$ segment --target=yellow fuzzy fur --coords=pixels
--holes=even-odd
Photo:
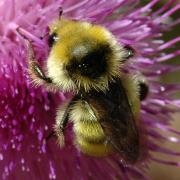
[[[56,33],[58,39],[53,46],[48,57],[47,64],[48,75],[59,88],[64,91],[73,91],[77,93],[81,90],[87,92],[94,89],[98,91],[102,91],[107,92],[109,84],[114,78],[120,77],[127,94],[129,102],[136,120],[139,118],[139,111],[140,107],[137,81],[135,76],[131,76],[120,73],[120,69],[123,65],[123,61],[126,56],[126,50],[119,44],[111,33],[105,28],[101,26],[91,24],[87,22],[82,22],[63,19],[54,22],[50,27],[51,33]],[[112,146],[106,142],[106,138],[102,128],[98,121],[99,115],[96,109],[83,100],[78,100],[71,107],[69,115],[74,124],[75,139],[75,143],[80,149],[84,153],[95,156],[103,156],[113,151]],[[84,55],[88,53],[88,45],[92,49],[97,49],[103,44],[109,46],[112,52],[110,57],[108,57],[107,64],[107,71],[97,79],[93,79],[86,76],[82,76],[79,74],[74,74],[73,79],[69,75],[66,68],[71,62],[73,56],[75,53],[76,61],[81,60]],[[58,111],[56,120],[55,131],[58,128],[60,123],[67,104]],[[59,139],[63,139],[60,133]]]

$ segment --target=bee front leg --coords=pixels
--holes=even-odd
[[[44,85],[49,89],[55,89],[56,87],[56,86],[53,82],[51,78],[47,77],[40,66],[35,57],[35,55],[31,40],[30,40],[21,32],[21,28],[18,27],[17,30],[18,34],[26,40],[28,48],[28,71],[30,75],[33,80],[33,82],[37,85]]]
[[[28,46],[28,69],[29,73],[33,80],[34,80],[35,84],[40,85],[51,86],[53,84],[52,79],[46,76],[39,64],[35,58],[35,54],[33,49],[31,41],[27,40]]]

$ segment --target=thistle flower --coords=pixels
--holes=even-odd
[[[0,169],[1,179],[111,179],[149,179],[144,173],[149,161],[154,161],[165,164],[179,166],[180,162],[170,162],[151,155],[152,152],[158,152],[169,155],[175,156],[179,156],[180,152],[164,148],[157,142],[167,141],[178,143],[180,140],[175,135],[179,136],[180,132],[173,129],[169,126],[172,118],[171,114],[179,110],[180,104],[180,100],[172,98],[172,94],[176,92],[180,88],[179,84],[164,84],[160,83],[159,78],[161,75],[180,70],[180,66],[161,63],[180,54],[179,50],[168,54],[163,51],[170,48],[180,41],[180,37],[177,37],[167,42],[162,41],[162,32],[168,31],[173,27],[179,23],[179,19],[172,21],[166,21],[174,12],[180,9],[180,5],[173,0],[169,0],[164,6],[154,12],[151,10],[158,2],[158,0],[153,0],[141,7],[138,0],[105,0],[101,1],[95,0],[84,0],[80,1],[74,0],[36,0],[29,1],[15,0],[2,0],[0,4],[0,105]],[[55,111],[57,104],[63,103],[70,95],[61,93],[56,94],[52,94],[41,88],[35,88],[31,86],[27,72],[27,61],[26,48],[23,41],[17,33],[15,28],[20,27],[23,31],[33,42],[38,60],[43,63],[48,54],[48,49],[45,40],[40,39],[46,32],[48,24],[58,15],[58,7],[63,7],[65,17],[92,22],[105,26],[115,35],[119,42],[133,46],[138,54],[127,67],[132,71],[139,72],[144,75],[150,88],[148,98],[142,102],[141,111],[141,126],[147,130],[141,134],[147,136],[147,147],[145,151],[147,159],[135,165],[125,165],[120,158],[114,157],[109,157],[98,159],[84,156],[73,146],[71,125],[67,128],[66,135],[66,147],[63,149],[59,149],[56,144],[54,139],[49,140],[46,144],[44,140],[51,131],[54,123]],[[171,136],[165,136],[158,131],[173,133]]]

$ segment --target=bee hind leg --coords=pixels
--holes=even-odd
[[[64,136],[64,130],[65,128],[63,126],[56,124],[54,126],[54,133],[57,138],[57,143],[60,147],[60,148],[64,147],[65,143]]]
[[[66,126],[68,122],[68,119],[69,109],[71,102],[70,104],[69,102],[65,104],[59,108],[57,112],[56,121],[54,127],[54,134],[56,135],[57,139],[57,143],[61,148],[63,147],[65,143],[64,142],[64,133]]]

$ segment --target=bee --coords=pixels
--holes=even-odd
[[[29,41],[28,53],[29,71],[33,80],[39,85],[43,85],[48,88],[54,88],[65,92],[69,91],[74,93],[74,97],[58,108],[54,130],[58,143],[62,148],[64,145],[64,132],[69,119],[73,122],[73,128],[75,136],[74,140],[75,144],[81,152],[91,156],[102,157],[114,153],[119,153],[121,157],[128,161],[135,162],[139,159],[140,153],[140,140],[139,136],[138,123],[140,111],[140,101],[146,97],[148,90],[147,85],[143,82],[139,82],[135,76],[122,70],[126,63],[126,61],[134,56],[135,52],[131,47],[120,44],[112,33],[102,26],[83,21],[72,20],[64,18],[59,18],[50,25],[50,31],[48,41],[50,49],[49,55],[47,59],[47,73],[44,72],[36,60],[31,42]]]

